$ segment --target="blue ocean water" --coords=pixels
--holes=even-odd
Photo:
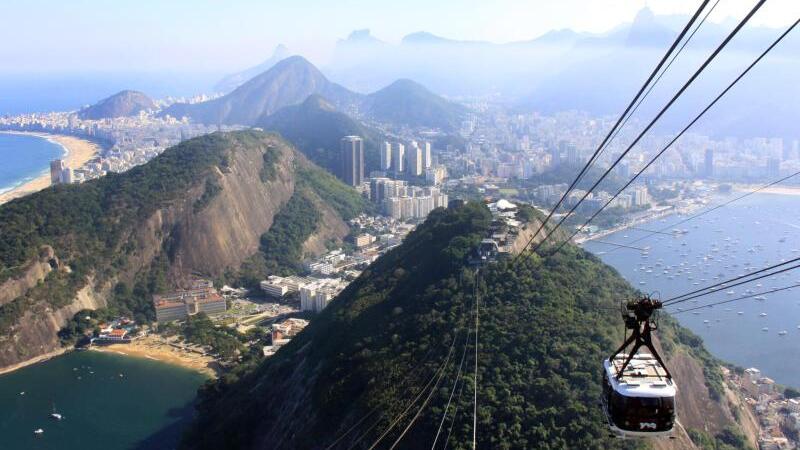
[[[206,380],[205,376],[193,371],[151,360],[90,351],[72,353],[4,375],[0,375],[0,449],[61,450],[98,450],[121,449],[164,450],[176,448],[182,432],[193,414],[196,391]],[[63,416],[63,420],[56,420],[50,417],[54,409]],[[43,434],[36,435],[33,430],[43,429]]]
[[[800,256],[800,196],[764,194],[757,194],[675,227],[688,232],[677,236],[658,235],[630,245],[647,248],[646,254],[634,250],[617,248],[597,242],[586,243],[585,247],[615,268],[634,286],[647,293],[656,293],[663,299],[687,293],[747,273],[747,267],[753,271]],[[747,284],[723,289],[711,295],[686,301],[667,309],[684,325],[703,338],[706,346],[715,356],[743,367],[757,367],[766,375],[785,385],[800,387],[800,287],[780,292],[764,294],[765,299],[734,299],[774,289],[800,284],[800,268]],[[635,229],[628,229],[608,236],[603,241],[628,244],[648,233]],[[684,216],[674,216],[639,226],[648,230],[670,229]],[[686,310],[716,302],[734,300],[709,308],[680,312],[678,308]]]
[[[0,192],[10,189],[39,176],[49,170],[49,161],[64,156],[64,148],[57,144],[35,136],[0,133]]]
[[[117,73],[95,72],[93,73],[40,73],[0,74],[0,115],[14,115],[27,113],[65,111],[73,111],[96,102],[124,89],[138,90],[155,99],[171,96],[192,96],[203,92],[208,93],[212,92],[211,86],[222,77],[220,73]]]

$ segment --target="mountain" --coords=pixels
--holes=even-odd
[[[312,64],[301,56],[292,56],[277,63],[270,69],[243,84],[227,95],[210,101],[193,104],[175,104],[163,111],[161,115],[169,115],[173,117],[188,117],[197,122],[211,124],[229,124],[252,125],[263,116],[271,114],[285,106],[302,103],[309,95],[316,94],[322,95],[340,109],[349,110],[355,107],[361,99],[360,95],[350,91],[339,85],[331,82]]]
[[[280,43],[274,50],[272,56],[260,64],[237,73],[228,75],[219,81],[214,88],[217,92],[228,93],[232,91],[249,80],[273,67],[275,64],[291,55],[287,47]]]
[[[256,125],[264,130],[275,131],[292,143],[314,162],[334,173],[338,172],[340,162],[338,157],[340,140],[343,136],[356,135],[364,137],[366,172],[379,169],[378,147],[382,139],[381,133],[365,126],[343,113],[336,110],[334,106],[319,95],[311,95],[302,104],[284,107],[273,114],[262,118]]]
[[[438,443],[456,448],[472,447],[474,345],[475,301],[479,301],[477,372],[477,448],[615,449],[632,448],[629,442],[611,438],[599,405],[601,363],[623,339],[618,302],[636,293],[614,270],[575,246],[551,258],[531,257],[484,267],[479,275],[464,263],[465,255],[486,235],[493,219],[484,205],[470,202],[466,206],[436,210],[395,249],[379,259],[312,320],[309,326],[274,355],[257,365],[240,369],[201,390],[197,420],[183,442],[184,449],[372,448],[382,436],[381,449],[399,443],[402,448],[428,448],[442,425]],[[711,443],[711,448],[745,448],[735,417],[751,420],[746,408],[734,413],[735,396],[727,392],[717,365],[696,337],[669,318],[662,318],[658,333],[661,346],[680,385],[678,403],[680,421],[696,439]],[[694,448],[689,436],[680,432],[677,440],[654,444],[660,448]],[[527,230],[533,229],[542,217],[531,210]]]
[[[58,185],[0,206],[0,332],[0,369],[60,349],[57,330],[78,311],[107,306],[142,321],[153,320],[151,295],[183,283],[196,273],[222,282],[233,277],[250,286],[268,271],[289,272],[299,267],[302,255],[326,252],[325,243],[339,241],[350,232],[346,222],[366,206],[359,194],[313,164],[279,137],[254,131],[216,133],[181,142],[142,166],[77,185]]]
[[[88,120],[96,120],[132,116],[138,115],[141,111],[156,109],[156,106],[150,98],[141,92],[130,90],[124,90],[106,98],[91,106],[86,107],[78,111],[78,115],[81,119]]]
[[[415,127],[439,128],[446,131],[452,131],[457,130],[467,111],[463,106],[449,101],[433,93],[420,84],[408,79],[401,79],[378,91],[368,95],[362,108],[367,115],[379,121],[390,123],[396,125],[405,125]]]

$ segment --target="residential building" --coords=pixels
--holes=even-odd
[[[404,173],[405,169],[405,146],[401,143],[397,142],[392,145],[392,154],[391,156],[392,168],[396,174],[400,174]]]
[[[227,305],[225,300],[212,285],[210,281],[204,280],[196,280],[189,289],[181,290],[166,294],[154,295],[153,299],[157,321],[161,323],[184,319],[201,312],[211,315],[222,313],[227,310]]]
[[[328,304],[347,285],[340,279],[325,278],[323,279],[317,279],[301,288],[300,292],[301,310],[319,312],[323,310]]]
[[[387,171],[391,168],[392,160],[392,146],[388,141],[384,141],[380,147],[380,171]]]
[[[59,184],[61,181],[61,175],[66,166],[63,160],[59,159],[50,161],[50,170],[51,184]]]
[[[358,136],[346,136],[340,140],[340,179],[350,186],[360,186],[364,178],[364,154],[363,139]]]
[[[424,165],[422,150],[415,141],[411,141],[410,145],[406,152],[406,173],[413,176],[420,176],[423,172],[423,163]]]

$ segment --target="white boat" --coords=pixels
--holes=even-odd
[[[44,433],[44,430],[40,428],[39,428],[35,430],[34,429],[34,434],[35,434],[39,435]]]
[[[64,417],[63,418],[62,414],[58,413],[56,409],[55,404],[53,404],[52,407],[52,412],[50,415],[51,418],[57,420],[61,421]]]
[[[785,336],[787,333],[787,331],[785,330],[783,330],[778,333],[781,336]]]
[[[745,313],[742,311],[738,311],[737,313],[738,315],[742,315]]]
[[[768,332],[769,330],[769,328],[767,327],[765,327],[763,328],[762,329],[763,332]]]
[[[763,312],[758,315],[761,317],[766,317],[767,315],[768,314]]]

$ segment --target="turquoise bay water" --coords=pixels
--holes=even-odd
[[[0,375],[0,449],[66,450],[167,449],[175,448],[183,428],[191,417],[196,391],[206,378],[197,372],[151,360],[90,351],[72,353],[4,375]],[[65,418],[60,421],[49,418],[54,406]],[[43,428],[44,434],[35,435],[33,430]]]
[[[49,161],[64,156],[64,149],[59,145],[42,138],[26,135],[0,133],[0,193],[39,176],[49,170]]]
[[[744,274],[748,266],[756,270],[791,259],[800,257],[800,196],[757,194],[675,227],[689,231],[679,237],[659,235],[631,245],[650,248],[646,256],[635,250],[619,249],[597,242],[589,242],[584,247],[615,268],[629,281],[643,292],[658,293],[663,300],[692,291]],[[693,312],[678,313],[674,316],[684,325],[702,337],[708,349],[717,357],[743,367],[756,367],[779,383],[800,387],[800,287],[764,295],[765,300],[750,298],[699,310],[697,314]],[[687,309],[800,283],[800,268],[786,273],[723,290],[711,295],[687,301],[668,309],[676,313],[678,307]],[[616,243],[628,243],[648,233],[629,228],[601,240]],[[657,230],[671,225],[686,217],[674,216],[640,226],[644,229]]]

